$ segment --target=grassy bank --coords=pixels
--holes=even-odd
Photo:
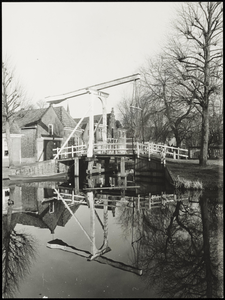
[[[205,189],[214,190],[223,189],[223,160],[209,160],[207,167],[199,167],[199,160],[180,160],[182,159],[177,160],[167,159],[166,164],[168,168],[172,173],[175,178],[179,177],[189,181],[202,182],[203,188]]]

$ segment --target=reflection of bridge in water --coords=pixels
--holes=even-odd
[[[86,196],[79,195],[75,195],[73,190],[71,194],[65,193],[60,193],[58,189],[54,189],[57,196],[57,199],[62,201],[67,209],[69,210],[73,218],[87,237],[91,244],[91,252],[77,248],[67,244],[61,240],[56,239],[48,242],[47,247],[54,249],[59,249],[70,252],[83,257],[91,261],[93,260],[126,271],[134,273],[138,275],[142,275],[142,270],[136,267],[119,262],[108,258],[103,255],[111,251],[108,240],[109,240],[108,233],[108,212],[110,207],[115,209],[117,207],[125,205],[130,208],[136,207],[137,210],[159,208],[168,203],[188,200],[188,198],[179,198],[174,194],[149,195],[148,197],[142,197],[139,195],[136,197],[127,197],[129,196],[118,197],[107,194],[95,194],[91,191],[87,192]],[[90,224],[91,234],[89,235],[77,218],[71,210],[69,206],[75,203],[88,206],[90,211]],[[95,218],[96,216],[103,230],[103,244],[99,249],[96,247],[95,234]],[[103,223],[97,212],[95,208],[103,208]]]
[[[101,187],[97,188],[90,188],[90,190],[99,191],[99,193],[93,194],[93,200],[95,208],[103,208],[106,204],[108,208],[115,208],[121,206],[127,205],[129,207],[136,207],[137,210],[143,209],[147,209],[160,208],[166,204],[171,203],[179,201],[186,201],[190,198],[178,196],[177,194],[167,194],[162,192],[161,195],[154,195],[150,194],[150,192],[148,196],[143,196],[139,195],[135,196],[128,196],[124,193],[127,187]],[[80,195],[75,195],[73,190],[69,193],[60,192],[59,193],[56,189],[55,192],[58,196],[57,199],[62,199],[65,201],[69,202],[69,205],[73,205],[75,203],[79,203],[80,205],[84,205],[88,206],[90,205],[87,197]],[[114,189],[120,189],[122,195],[113,195],[109,193]],[[107,199],[107,204],[104,203]],[[89,190],[89,188],[86,189]]]
[[[91,261],[96,261],[100,263],[109,265],[113,267],[118,268],[122,270],[134,273],[138,275],[142,275],[142,270],[130,265],[125,264],[121,262],[115,261],[103,256],[103,255],[112,250],[111,249],[108,244],[108,201],[107,197],[102,199],[103,203],[103,223],[101,220],[95,208],[95,202],[93,192],[87,192],[86,203],[90,210],[90,219],[91,235],[89,235],[77,218],[73,213],[67,203],[56,189],[55,190],[58,198],[63,202],[66,207],[70,212],[72,216],[80,227],[91,243],[91,252],[84,250],[79,249],[75,247],[69,245],[58,239],[48,242],[47,247],[53,249],[55,248],[74,253],[78,255],[86,258]],[[96,216],[103,230],[103,243],[99,250],[96,246],[95,235],[95,216]],[[81,199],[80,202],[84,202]]]
[[[70,216],[74,219],[88,239],[90,243],[90,252],[68,245],[62,241],[58,240],[50,241],[47,246],[50,248],[56,248],[71,252],[84,257],[91,261],[93,260],[126,271],[134,273],[138,275],[142,275],[142,270],[138,268],[138,265],[128,265],[118,261],[113,260],[104,256],[107,253],[111,251],[109,243],[108,224],[108,214],[111,210],[114,217],[116,208],[123,207],[130,209],[135,209],[136,211],[147,210],[151,210],[157,208],[163,208],[164,204],[189,199],[187,198],[180,199],[174,194],[168,194],[141,196],[143,195],[130,196],[126,189],[130,186],[123,187],[123,186],[96,187],[86,188],[86,193],[75,194],[76,189],[49,183],[22,183],[15,188],[14,186],[10,187],[11,191],[11,198],[15,200],[18,193],[22,196],[22,188],[24,192],[29,190],[36,191],[37,197],[30,202],[27,197],[21,199],[21,209],[14,208],[12,213],[19,213],[24,212],[17,221],[22,224],[30,224],[42,228],[49,228],[52,234],[57,225],[65,226],[65,222],[60,225],[58,220],[65,221],[62,215],[67,215],[67,222]],[[75,212],[81,204],[88,206],[90,214],[90,235],[84,228],[77,218]],[[96,218],[99,223],[103,231],[103,241],[100,249],[96,245],[95,237],[96,235],[95,228]],[[102,221],[96,209],[102,209],[103,215]],[[120,192],[120,194],[113,194],[113,189]],[[134,189],[134,185],[129,188]]]

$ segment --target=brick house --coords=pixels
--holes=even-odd
[[[53,150],[54,148],[61,147],[77,124],[66,110],[62,106],[58,107],[49,106],[48,108],[39,109],[21,110],[17,113],[15,117],[15,121],[21,129],[22,136],[21,147],[21,163],[32,163],[38,161],[48,160],[53,158],[54,151]],[[78,130],[71,138],[68,143],[68,147],[71,144],[79,144],[81,140],[80,137],[82,131]]]
[[[118,142],[126,142],[126,129],[122,128],[119,123],[115,118],[114,110],[113,107],[111,113],[107,113],[107,139],[116,140],[118,140]],[[104,115],[100,114],[98,115],[94,115],[94,141],[95,143],[99,143],[103,142],[103,133],[102,135],[103,127],[103,116]],[[83,131],[82,138],[84,143],[87,144],[89,139],[89,117],[85,117],[87,118],[84,118],[80,125]],[[75,122],[79,122],[80,118],[77,118],[73,120],[77,121]]]

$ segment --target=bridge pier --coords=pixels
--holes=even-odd
[[[109,183],[109,163],[110,159],[108,158],[107,158],[104,160],[105,164],[105,185],[107,186],[111,185]]]
[[[76,157],[74,159],[74,179],[75,193],[78,194],[79,190],[79,159],[80,158]]]
[[[127,179],[125,167],[125,157],[121,157],[120,164],[120,173],[118,175],[118,184],[122,186],[126,186],[127,184]]]

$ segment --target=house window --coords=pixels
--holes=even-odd
[[[49,204],[49,213],[54,213],[54,203],[52,200]]]
[[[3,156],[6,157],[8,156],[8,147],[6,139],[4,137],[2,145],[3,147]]]
[[[51,135],[53,135],[53,124],[49,124],[48,127],[48,133]]]

